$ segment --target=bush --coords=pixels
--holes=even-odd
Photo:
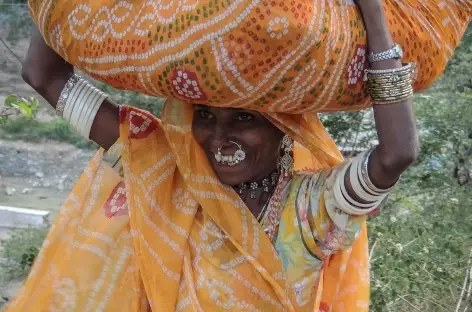
[[[9,238],[0,241],[1,256],[0,261],[0,284],[13,280],[25,278],[29,272],[49,229],[45,227],[43,228],[38,228],[16,229],[10,231]]]
[[[60,119],[45,123],[30,119],[20,117],[6,121],[3,125],[0,125],[0,138],[10,140],[21,140],[31,142],[40,142],[44,140],[53,140],[72,144],[80,148],[87,149],[92,149],[97,148],[96,144],[90,141],[86,140],[80,136],[75,134],[67,122]]]

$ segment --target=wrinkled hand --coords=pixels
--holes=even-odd
[[[51,104],[54,106],[63,87],[74,71],[73,66],[68,63],[51,48],[46,43],[38,29],[34,27],[29,47],[23,67],[22,74],[23,79]]]

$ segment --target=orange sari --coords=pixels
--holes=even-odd
[[[265,112],[271,121],[301,145],[295,151],[296,167],[317,169],[333,167],[342,160],[341,155],[315,115],[306,113],[364,108],[370,104],[362,78],[366,53],[365,30],[353,1],[195,1],[29,0],[32,15],[50,46],[68,61],[92,76],[115,87],[179,99],[167,101],[162,122],[139,110],[123,110],[121,117],[121,138],[123,146],[123,177],[102,162],[102,151],[93,159],[73,190],[46,240],[23,291],[6,311],[186,311],[254,310],[285,311],[368,311],[368,279],[367,236],[365,227],[352,247],[327,258],[317,284],[312,306],[298,307],[296,294],[290,290],[282,264],[269,240],[236,193],[216,180],[205,156],[191,134],[192,109],[188,102],[230,107],[240,107]],[[404,46],[407,60],[418,64],[414,90],[425,89],[439,76],[468,24],[472,5],[470,1],[450,1],[386,0],[385,4],[394,39]],[[203,240],[217,249],[212,251],[214,261],[202,264],[196,251]],[[199,284],[199,270],[216,273],[224,263],[229,270],[223,274],[213,274],[213,279],[204,287]],[[220,229],[229,239],[216,243],[216,236],[194,231],[196,226]]]
[[[178,99],[185,102],[227,107],[238,107],[260,111],[296,114],[360,109],[368,107],[371,102],[363,79],[363,70],[368,66],[366,32],[359,12],[354,0],[316,0],[312,1],[272,0],[139,0],[127,1],[105,0],[28,0],[32,15],[48,44],[69,62],[96,79],[118,88],[161,97]],[[438,78],[459,42],[471,18],[472,4],[470,0],[449,1],[439,0],[384,0],[385,12],[394,40],[404,48],[405,54],[403,61],[417,63],[417,75],[414,80],[414,91],[424,90]]]
[[[193,138],[191,131],[193,106],[170,100],[166,106],[162,123],[146,112],[135,109],[121,109],[121,133],[123,177],[102,159],[101,152],[93,159],[73,190],[47,238],[23,290],[6,311],[184,311],[219,311],[223,309],[234,311],[367,311],[369,294],[367,247],[367,239],[364,219],[362,232],[352,247],[325,259],[316,281],[309,281],[314,285],[308,302],[300,303],[300,294],[293,290],[293,286],[272,243],[239,197],[231,188],[221,185],[214,175],[205,155]],[[296,166],[315,169],[332,167],[343,159],[317,118],[285,115],[271,115],[273,122],[282,128],[300,144],[295,151]],[[285,232],[298,231],[295,225],[287,219]],[[299,268],[308,277],[313,275],[310,270]],[[298,251],[305,247],[300,242],[296,242]],[[314,152],[309,151],[301,146],[310,146]],[[305,261],[294,256],[295,261]],[[220,239],[223,234],[227,239]]]

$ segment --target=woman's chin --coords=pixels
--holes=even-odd
[[[239,183],[247,181],[248,178],[247,175],[252,173],[247,166],[244,161],[232,166],[227,165],[218,163],[216,161],[212,162],[212,166],[216,176],[222,184],[229,186],[234,186],[239,184]]]

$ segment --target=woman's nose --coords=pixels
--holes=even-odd
[[[216,148],[220,147],[224,147],[228,144],[229,140],[230,129],[227,125],[220,123],[219,123],[215,125],[214,129],[212,146]]]

